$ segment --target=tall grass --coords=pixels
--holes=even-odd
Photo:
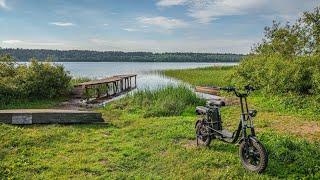
[[[114,104],[117,107],[122,109],[125,108],[132,112],[141,112],[144,117],[153,117],[170,116],[174,116],[181,115],[187,113],[193,113],[194,106],[204,104],[204,100],[197,97],[191,90],[186,87],[182,86],[175,87],[169,86],[154,91],[150,90],[142,90],[130,95]]]

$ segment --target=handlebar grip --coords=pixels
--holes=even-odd
[[[256,90],[253,86],[249,85],[245,86],[245,89],[248,91],[255,91]]]

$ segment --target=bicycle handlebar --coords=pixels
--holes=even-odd
[[[228,91],[229,92],[234,91],[237,89],[234,87],[228,86],[230,87],[221,87],[220,90]]]
[[[239,92],[236,88],[231,86],[225,87],[221,87],[218,89],[223,90],[228,92],[232,92],[233,91],[236,95],[236,96],[240,97],[238,96],[246,96],[251,92],[249,91],[254,91],[255,89],[253,86],[249,85],[245,86],[244,85],[244,89],[248,92],[245,94],[243,94]]]

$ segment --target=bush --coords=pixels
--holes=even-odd
[[[267,92],[276,93],[284,93],[313,94],[319,92],[320,88],[320,80],[319,76],[320,62],[319,56],[301,56],[287,59],[280,55],[273,54],[268,56],[266,55],[252,55],[245,58],[236,69],[234,79],[236,79],[237,84],[242,86],[246,84],[250,84],[255,86],[260,89],[266,90]]]
[[[19,64],[15,63],[13,59],[9,56],[0,57],[0,101],[4,104],[12,100],[27,99],[42,99],[53,98],[67,95],[70,91],[70,82],[71,78],[69,74],[62,65],[58,65],[52,64],[48,62],[41,63],[34,59],[30,63],[29,65],[23,64]]]

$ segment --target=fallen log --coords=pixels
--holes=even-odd
[[[195,89],[196,92],[204,93],[207,94],[214,95],[218,96],[219,95],[219,91],[216,87],[204,86],[196,86]]]

